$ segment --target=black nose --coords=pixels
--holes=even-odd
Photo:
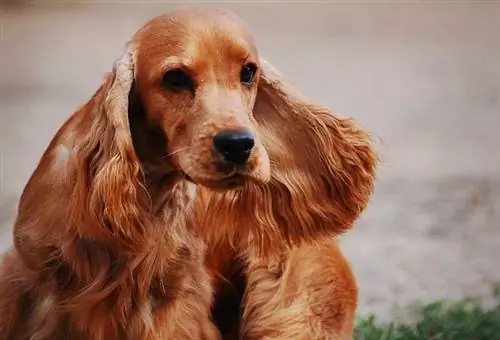
[[[223,156],[226,161],[239,165],[243,165],[249,158],[255,142],[252,134],[248,131],[223,131],[213,137],[213,142],[216,150]]]

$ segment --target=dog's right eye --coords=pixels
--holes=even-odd
[[[191,77],[183,70],[179,69],[174,69],[176,70],[171,70],[166,72],[163,77],[162,81],[165,86],[171,90],[176,91],[180,91],[185,90],[194,91],[194,83]]]

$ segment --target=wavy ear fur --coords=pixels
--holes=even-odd
[[[140,163],[134,149],[129,121],[129,98],[134,80],[134,54],[128,47],[126,52],[115,64],[112,72],[90,101],[80,111],[86,111],[81,118],[80,124],[86,133],[82,138],[75,142],[73,155],[76,166],[76,175],[74,188],[70,203],[70,217],[79,230],[79,234],[118,246],[124,250],[143,245],[145,226],[144,215],[140,214],[140,201],[141,192],[145,192],[143,185]]]
[[[325,107],[314,104],[305,98],[266,61],[262,61],[260,82],[253,115],[258,125],[258,130],[270,157],[272,166],[272,181],[263,187],[250,183],[241,191],[222,193],[212,193],[207,196],[208,208],[204,222],[207,228],[220,226],[226,230],[226,237],[231,241],[242,239],[249,243],[242,248],[252,247],[260,252],[275,251],[302,241],[311,241],[341,233],[350,228],[366,206],[373,190],[377,158],[368,134],[351,119],[338,116],[332,113]]]

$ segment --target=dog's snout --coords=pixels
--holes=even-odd
[[[223,157],[227,161],[239,165],[244,164],[249,158],[255,143],[254,137],[250,131],[223,131],[214,136],[213,141],[215,148]]]

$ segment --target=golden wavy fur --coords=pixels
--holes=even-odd
[[[262,60],[259,87],[253,114],[258,125],[259,134],[270,157],[272,179],[267,185],[256,185],[250,182],[241,190],[210,195],[209,209],[203,210],[207,229],[204,234],[215,233],[214,239],[220,239],[221,231],[232,242],[243,242],[245,248],[250,247],[259,252],[274,251],[302,241],[313,241],[320,237],[338,234],[348,229],[366,206],[373,188],[374,153],[368,135],[353,120],[334,115],[325,107],[314,104],[299,94],[291,84],[267,62]],[[212,224],[225,226],[224,230],[211,228]]]
[[[191,10],[178,10],[151,20],[134,35],[125,52],[93,97],[64,124],[53,139],[22,194],[14,232],[14,247],[3,256],[0,268],[0,333],[7,339],[98,339],[231,339],[350,339],[357,295],[354,277],[332,237],[348,229],[365,207],[373,189],[375,157],[368,135],[350,119],[342,118],[302,97],[270,64],[260,58],[251,35],[236,15],[222,10]]]
[[[270,158],[271,166],[271,181],[260,185],[249,182],[240,191],[216,192],[200,187],[197,201],[201,231],[208,244],[207,266],[212,274],[214,286],[219,293],[215,310],[217,324],[224,324],[223,333],[227,339],[352,339],[354,317],[357,301],[357,292],[354,278],[334,239],[335,236],[349,229],[366,206],[373,190],[375,164],[377,159],[368,134],[351,119],[335,115],[323,106],[312,103],[301,95],[285,78],[266,61],[262,60],[259,87],[253,114],[257,124],[257,129]]]

